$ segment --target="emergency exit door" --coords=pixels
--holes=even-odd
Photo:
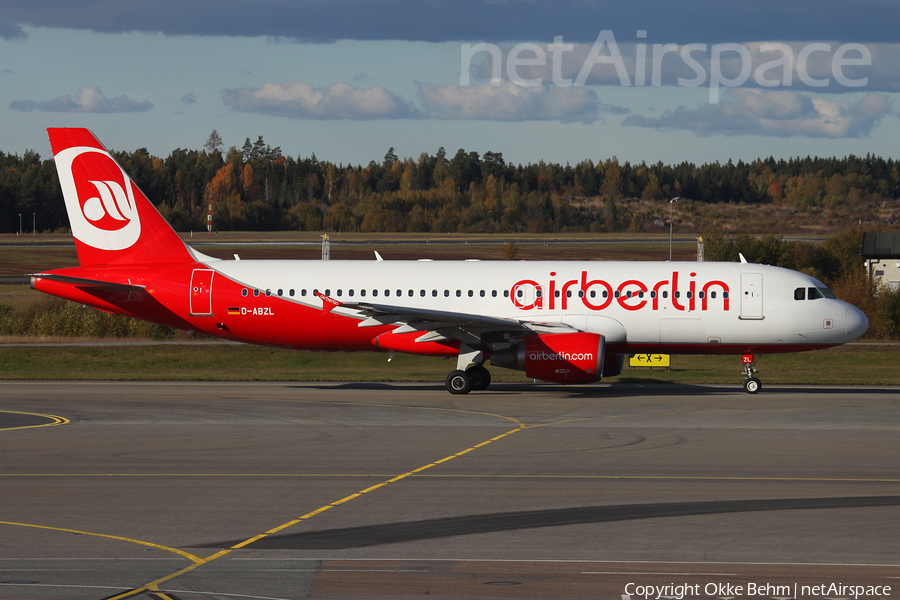
[[[741,313],[740,318],[744,320],[759,320],[764,318],[763,309],[763,279],[761,273],[743,273],[741,276]]]
[[[206,269],[195,269],[192,273],[190,299],[190,312],[192,316],[212,316],[211,299],[211,290],[214,271]]]

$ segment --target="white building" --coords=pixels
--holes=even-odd
[[[900,288],[900,233],[863,233],[862,255],[866,260],[865,264],[870,277],[879,280],[891,290],[894,291]]]

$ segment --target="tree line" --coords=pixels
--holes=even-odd
[[[205,230],[210,205],[216,230],[284,230],[388,232],[464,232],[537,233],[642,231],[665,230],[670,198],[679,197],[686,203],[789,206],[799,210],[854,211],[900,198],[900,163],[891,158],[866,157],[766,159],[697,165],[688,161],[674,165],[619,162],[615,157],[597,161],[586,159],[573,166],[543,161],[524,165],[510,164],[500,152],[476,152],[459,149],[451,158],[444,149],[402,160],[391,147],[380,162],[373,160],[366,165],[345,165],[317,159],[316,155],[291,157],[266,143],[262,136],[225,151],[215,130],[202,150],[175,149],[165,158],[153,156],[145,148],[112,154],[178,231]],[[36,217],[38,231],[63,230],[68,224],[54,165],[29,150],[22,156],[0,152],[0,228],[7,232],[19,231],[19,214]],[[640,210],[631,207],[627,199],[645,200]]]

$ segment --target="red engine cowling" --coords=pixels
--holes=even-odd
[[[589,333],[580,332],[527,336],[519,344],[511,348],[492,352],[490,359],[493,365],[525,371],[528,377],[556,383],[591,383],[599,380],[603,374],[605,359],[605,336]]]

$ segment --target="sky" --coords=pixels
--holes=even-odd
[[[602,161],[614,156],[633,163],[725,162],[769,157],[875,155],[900,159],[900,4],[894,0],[760,0],[755,2],[643,0],[605,2],[586,0],[159,0],[155,2],[119,0],[0,0],[0,152],[21,154],[30,149],[48,157],[47,126],[89,127],[110,149],[131,151],[142,147],[163,158],[176,148],[201,149],[215,128],[228,148],[260,137],[287,155],[356,164],[380,161],[391,146],[398,156],[415,158],[443,147],[451,157],[458,149],[500,152],[509,163]]]

